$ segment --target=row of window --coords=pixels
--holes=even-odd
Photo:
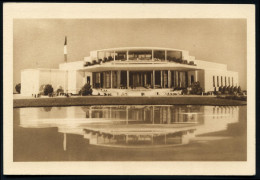
[[[182,52],[180,51],[168,51],[154,50],[152,53],[152,50],[137,50],[135,51],[99,51],[98,53],[98,57],[96,58],[100,59],[109,58],[109,57],[116,60],[127,60],[127,55],[129,60],[151,60],[152,58],[161,60],[165,60],[166,55],[168,60],[177,59],[182,59]]]
[[[219,76],[213,76],[213,87],[226,86],[234,86],[234,81],[233,77]]]

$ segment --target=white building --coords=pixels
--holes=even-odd
[[[59,87],[63,88],[65,92],[77,94],[81,88],[86,83],[90,83],[94,89],[125,89],[129,90],[138,88],[153,89],[171,89],[174,87],[185,87],[189,86],[193,83],[199,81],[201,86],[205,92],[212,91],[221,86],[238,86],[238,72],[228,71],[226,64],[216,63],[198,60],[194,56],[190,56],[188,51],[168,48],[146,47],[125,47],[121,48],[106,49],[91,51],[89,57],[85,57],[83,61],[69,62],[63,63],[59,65],[59,69],[26,69],[21,72],[21,93],[24,95],[30,95],[39,93],[41,85],[51,84],[55,90]]]

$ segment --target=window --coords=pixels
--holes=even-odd
[[[227,86],[226,75],[225,77],[225,86]]]
[[[234,86],[233,77],[232,78],[232,86]]]
[[[217,87],[219,87],[219,76],[217,76]]]
[[[176,61],[177,60],[182,59],[182,52],[180,51],[167,51],[167,60],[171,60]]]
[[[223,77],[221,75],[221,86],[223,86]]]
[[[215,76],[213,76],[213,87],[215,87]]]
[[[155,50],[154,53],[154,60],[165,60],[165,51],[159,51]]]
[[[152,51],[150,50],[147,51],[143,50],[142,51],[140,50],[138,51],[130,51],[128,52],[129,60],[151,60],[152,58]]]
[[[228,77],[228,83],[230,87],[230,77]]]
[[[115,54],[115,60],[126,60],[127,58],[127,52],[125,51],[116,51]]]

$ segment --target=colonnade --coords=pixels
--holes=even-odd
[[[93,84],[92,83],[93,88],[115,88],[119,89],[123,88],[126,89],[139,87],[156,88],[163,88],[182,87],[186,87],[191,84],[198,79],[196,70],[193,74],[196,76],[192,78],[190,77],[194,75],[188,75],[188,71],[165,70],[161,70],[157,71],[158,70],[146,71],[128,71],[130,70],[122,71],[118,70],[118,71],[93,72],[93,77],[92,75],[93,81],[92,80]]]
[[[143,122],[149,124],[161,124],[182,123],[184,122],[189,123],[193,123],[198,122],[198,114],[193,112],[195,111],[194,107],[193,109],[183,106],[184,107],[162,106],[148,106],[144,108],[141,108],[137,106],[137,108],[128,106],[122,107],[121,106],[120,110],[112,106],[109,107],[104,108],[100,109],[97,109],[90,107],[86,113],[86,118],[96,118],[103,119],[101,118],[108,119],[124,119],[126,124],[128,124],[130,120],[131,122],[129,123]],[[199,106],[197,110],[196,111],[200,110]]]

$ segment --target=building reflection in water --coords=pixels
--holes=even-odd
[[[20,108],[20,126],[24,128],[44,128],[57,127],[59,132],[64,134],[64,141],[63,149],[66,150],[67,134],[74,134],[81,135],[88,140],[90,144],[109,146],[141,146],[187,144],[194,137],[202,134],[226,130],[228,124],[238,122],[239,107],[235,106],[186,106],[172,105],[158,106],[150,105],[142,106],[139,105],[135,106],[93,106],[71,107],[53,107],[47,111],[43,108]]]

